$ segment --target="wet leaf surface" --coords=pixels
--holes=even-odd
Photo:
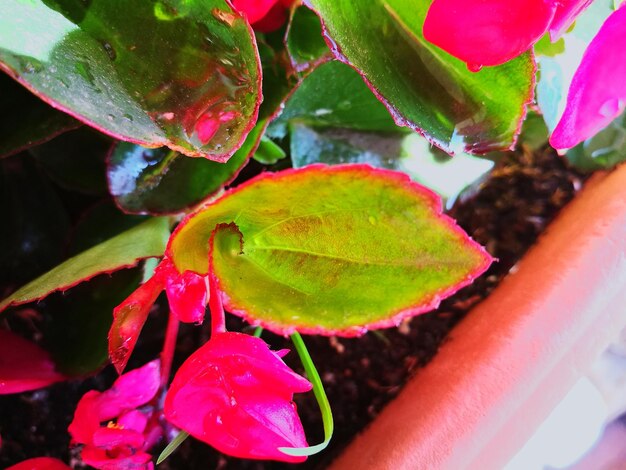
[[[225,0],[160,0],[152,2],[137,0],[95,0],[87,2],[76,0],[8,0],[3,3],[3,14],[0,18],[0,66],[38,96],[108,134],[121,139],[152,146],[164,145],[187,154],[223,161],[227,160],[241,144],[254,123],[259,102],[259,65],[251,30],[243,18],[232,10]]]
[[[308,0],[309,4],[321,15],[333,52],[337,58],[356,67],[379,94],[398,124],[423,132],[432,143],[447,151],[482,153],[511,147],[519,130],[526,106],[532,100],[535,70],[534,61],[528,53],[500,66],[483,68],[480,72],[470,72],[464,64],[423,39],[422,28],[430,1],[393,0],[360,2],[338,2],[334,0]]]
[[[441,214],[441,202],[437,196],[400,173],[374,169],[366,165],[318,166],[263,175],[229,193],[183,222],[174,234],[167,249],[179,272],[190,270],[202,275],[208,271],[207,239],[219,224],[231,224],[216,233],[214,265],[227,309],[254,323],[259,322],[274,332],[289,333],[296,328],[302,332],[351,336],[361,334],[368,328],[381,328],[394,325],[403,318],[435,308],[439,301],[470,282],[490,265],[491,258],[447,217]],[[283,202],[287,193],[291,202],[288,207]]]

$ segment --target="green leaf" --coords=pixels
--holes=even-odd
[[[88,127],[84,126],[74,131],[68,132],[42,145],[34,147],[29,150],[39,164],[57,184],[67,189],[84,193],[103,195],[107,193],[105,170],[105,160],[112,144],[111,139],[104,135]]]
[[[62,260],[63,251],[70,226],[68,213],[53,185],[37,167],[31,156],[27,154],[21,154],[0,160],[0,206],[2,210],[2,220],[0,224],[0,267],[0,285],[4,286],[8,284],[12,288],[30,280],[53,267]]]
[[[67,114],[60,112],[38,99],[5,74],[0,73],[0,130],[0,158],[12,155],[30,147],[44,142],[64,132],[78,127],[80,123]]]
[[[254,124],[260,99],[259,87],[260,81],[258,57],[249,25],[225,0],[94,0],[87,2],[79,0],[4,0],[0,20],[0,66],[21,83],[46,101],[114,137],[153,147],[164,145],[186,154],[225,162],[244,141],[245,136]]]
[[[295,122],[291,127],[290,140],[291,157],[294,169],[317,163],[335,164],[356,163],[365,163],[375,167],[389,169],[403,172],[419,183],[438,193],[445,201],[454,200],[461,191],[481,177],[493,167],[493,162],[464,153],[460,153],[452,157],[428,143],[426,139],[416,133],[411,134],[363,132],[346,129],[314,129]]]
[[[18,290],[0,303],[0,312],[12,305],[18,305],[40,299],[55,291],[63,291],[72,287],[99,274],[112,272],[124,268],[132,267],[141,259],[163,255],[169,234],[169,226],[167,218],[153,218],[139,225],[77,255],[69,259]]]
[[[338,61],[332,61],[319,66],[303,79],[300,85],[288,99],[281,114],[268,128],[268,136],[281,139],[287,135],[289,123],[299,122],[318,127],[340,127],[365,131],[402,132],[401,128],[396,125],[387,110],[367,87],[357,72],[350,67]]]
[[[55,363],[62,373],[72,376],[81,376],[94,372],[104,365],[108,359],[108,344],[107,337],[113,318],[111,313],[115,306],[122,302],[139,284],[141,274],[139,268],[119,270],[111,275],[100,275],[89,281],[74,287],[62,295],[52,295],[46,301],[46,311],[51,317],[48,327],[43,332],[48,349],[52,353]]]
[[[626,113],[623,113],[604,129],[597,134],[567,151],[566,156],[567,160],[576,168],[587,172],[603,169],[610,169],[620,163],[626,161]]]
[[[251,131],[242,147],[225,164],[200,158],[190,158],[165,148],[151,149],[125,142],[118,143],[113,149],[108,164],[108,179],[110,192],[123,210],[130,213],[170,214],[185,210],[199,203],[217,192],[225,185],[232,181],[246,163],[258,140],[263,124],[257,126]]]
[[[181,224],[170,241],[168,253],[179,271],[191,270],[203,275],[208,271],[207,242],[214,228],[221,224],[216,236],[214,265],[226,307],[230,311],[276,332],[289,333],[295,331],[329,334],[357,335],[369,328],[381,328],[393,325],[405,318],[434,308],[440,300],[470,282],[487,268],[491,261],[489,255],[441,212],[441,202],[437,196],[400,173],[374,169],[365,165],[322,166],[316,165],[304,169],[264,174],[228,193]]]
[[[431,1],[427,0],[346,1],[326,0],[308,0],[322,18],[327,36],[334,45],[332,49],[337,58],[352,65],[361,72],[372,88],[378,92],[399,125],[406,126],[424,133],[432,143],[449,152],[471,151],[475,153],[512,148],[527,106],[531,102],[533,94],[535,67],[532,57],[528,53],[500,66],[483,68],[479,73],[470,72],[463,63],[423,39],[422,28]]]
[[[267,165],[271,165],[286,157],[285,151],[279,146],[266,136],[263,136],[260,142],[258,147],[253,156],[254,159],[263,164]]]
[[[328,59],[331,55],[330,51],[324,40],[322,33],[322,27],[318,16],[308,8],[303,6],[296,6],[292,10],[285,41],[286,46],[292,65],[296,71],[303,72],[310,68],[321,61]]]
[[[161,464],[165,460],[191,435],[185,431],[181,430],[176,436],[165,448],[158,457],[157,461],[157,465]]]

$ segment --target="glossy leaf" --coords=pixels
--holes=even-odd
[[[416,133],[407,134],[362,132],[344,129],[314,129],[301,124],[292,124],[290,138],[291,157],[294,168],[300,168],[316,163],[335,164],[356,163],[365,163],[375,167],[400,171],[439,194],[445,201],[453,201],[460,192],[486,173],[493,165],[492,161],[461,153],[451,157],[428,143],[426,139]]]
[[[434,308],[440,300],[470,282],[488,267],[492,259],[442,212],[439,197],[399,173],[374,169],[365,165],[349,165],[330,167],[315,165],[303,169],[263,175],[232,191],[183,222],[171,238],[167,251],[179,271],[192,270],[202,275],[208,272],[207,241],[217,224],[234,223],[216,232],[214,264],[226,309],[282,334],[295,331],[348,335],[362,334],[366,329],[391,326],[402,319]],[[284,205],[284,194],[289,194],[290,205]]]
[[[322,33],[322,28],[318,16],[308,8],[301,6],[297,6],[292,9],[289,23],[285,38],[285,42],[292,65],[296,71],[303,72],[321,61],[331,57],[330,51],[324,40]]]
[[[105,160],[112,144],[111,139],[104,135],[86,126],[74,131],[65,133],[44,144],[30,149],[30,153],[34,156],[38,163],[55,182],[64,188],[82,193],[103,195],[107,193],[105,170]]]
[[[5,0],[0,21],[0,66],[21,83],[49,103],[112,136],[148,146],[166,146],[190,155],[201,156],[225,162],[241,144],[255,122],[259,102],[259,63],[250,27],[241,15],[233,11],[226,0],[161,0],[150,2],[139,0],[95,0],[88,2],[73,0]]]
[[[182,211],[199,203],[233,180],[247,161],[259,138],[262,126],[256,126],[249,134],[243,146],[225,163],[221,163],[199,158],[190,158],[165,148],[151,149],[125,142],[119,142],[112,151],[108,164],[108,180],[110,192],[114,197],[116,202],[125,212],[132,213],[168,214]]]
[[[397,132],[402,130],[394,122],[387,110],[366,86],[357,72],[347,65],[337,61],[332,61],[321,65],[307,75],[286,102],[282,112],[268,128],[268,135],[277,138],[285,137],[288,132],[288,124],[292,122],[300,122],[318,127],[339,127],[367,131]]]
[[[487,68],[476,73],[470,72],[464,63],[426,41],[421,30],[431,1],[390,0],[386,1],[350,2],[331,0],[307,0],[322,18],[331,48],[336,57],[358,69],[387,106],[398,125],[410,127],[423,133],[430,141],[444,150],[456,152],[465,150],[476,153],[512,148],[528,103],[532,100],[535,70],[534,62],[528,53],[500,66]]]
[[[0,328],[0,395],[35,390],[65,379],[64,375],[55,370],[55,365],[48,352],[36,344],[9,331]]]
[[[55,291],[63,291],[74,286],[99,274],[106,273],[133,266],[141,259],[162,256],[169,232],[167,218],[153,218],[141,224],[71,258],[18,290],[0,303],[0,311],[12,305],[18,305],[40,299]]]
[[[259,112],[259,124],[272,118],[281,110],[281,106],[286,97],[291,93],[298,83],[298,79],[291,67],[282,37],[277,33],[273,33],[263,38],[259,38],[258,46],[262,64],[263,78],[263,100]]]
[[[5,157],[19,152],[34,145],[42,143],[66,131],[78,127],[80,123],[67,114],[60,112],[38,99],[5,74],[0,73],[0,157]]]

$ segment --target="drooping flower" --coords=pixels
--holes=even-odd
[[[49,353],[34,343],[6,330],[0,329],[0,395],[16,393],[38,389],[67,378],[55,370],[55,365]]]
[[[591,137],[615,119],[626,107],[626,6],[622,6],[609,17],[589,45],[575,74],[569,89],[565,111],[550,138],[550,142],[553,147],[559,149],[571,148],[580,142]]]
[[[579,14],[590,4],[592,0],[435,0],[430,7],[424,25],[424,35],[426,39],[454,56],[466,62],[471,70],[478,70],[482,66],[490,66],[502,64],[528,50],[549,30],[552,40],[556,40],[572,23]]]
[[[71,467],[70,467],[61,461],[57,459],[48,457],[39,457],[26,460],[7,468],[6,470],[71,470]]]
[[[304,447],[308,444],[293,400],[293,394],[310,390],[312,386],[308,381],[291,370],[281,359],[285,351],[273,352],[262,339],[239,333],[221,332],[214,333],[210,341],[190,356],[177,373],[166,396],[164,410],[166,418],[172,423],[222,452],[241,458],[262,459],[272,459],[290,462],[302,462],[306,457],[292,457],[280,451],[279,447]]]
[[[91,391],[86,393],[78,403],[73,420],[68,429],[74,443],[83,445],[81,456],[85,463],[98,469],[111,470],[147,470],[153,468],[152,457],[147,451],[159,441],[162,432],[158,420],[158,416],[150,406],[140,409],[154,398],[159,388],[159,361],[155,360],[118,378],[110,389],[103,392]]]

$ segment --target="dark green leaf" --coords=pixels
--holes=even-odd
[[[301,6],[296,6],[292,11],[290,20],[286,35],[286,46],[293,66],[296,71],[302,72],[310,68],[321,61],[331,56],[330,50],[326,44],[322,34],[322,29],[320,21],[317,15],[308,8]]]
[[[282,138],[286,136],[288,130],[287,126],[289,122],[300,122],[319,127],[338,127],[369,131],[397,132],[402,130],[396,125],[386,109],[366,86],[358,73],[348,66],[338,61],[333,61],[323,64],[307,75],[299,86],[286,102],[284,109],[280,115],[268,128],[268,133],[271,137]]]
[[[78,127],[80,123],[68,115],[56,110],[39,99],[5,74],[0,73],[0,158],[8,156],[30,147],[44,142],[68,130]]]
[[[24,286],[0,303],[0,311],[5,309],[11,305],[18,305],[40,299],[57,290],[63,291],[72,287],[101,273],[109,273],[120,269],[135,266],[140,259],[162,256],[169,236],[169,224],[167,218],[153,218],[79,254],[71,258]]]
[[[40,166],[44,168],[53,180],[61,186],[70,190],[91,194],[107,194],[105,160],[112,144],[111,139],[100,133],[88,127],[83,126],[79,129],[64,134],[42,145],[30,149]]]
[[[266,136],[263,136],[260,142],[258,147],[253,156],[254,159],[263,164],[267,165],[271,165],[286,157],[285,151],[279,146]]]
[[[328,36],[335,45],[333,52],[340,60],[348,62],[361,71],[372,87],[376,89],[399,125],[406,126],[424,133],[430,141],[445,150],[459,152],[464,150],[480,153],[509,148],[513,145],[528,103],[532,100],[535,70],[534,62],[528,53],[500,66],[487,67],[476,73],[470,72],[465,64],[427,42],[421,33],[424,19],[431,2],[427,0],[348,1],[326,0],[308,0],[322,18]]]
[[[251,131],[243,145],[225,164],[201,158],[190,158],[165,148],[149,149],[131,143],[121,142],[116,145],[110,157],[108,168],[108,176],[110,192],[115,198],[117,204],[126,212],[160,214],[176,213],[192,207],[218,191],[225,185],[232,181],[247,161],[257,142],[261,131],[264,126],[262,122]]]
[[[108,134],[126,140],[151,146],[165,145],[189,155],[202,156],[221,161],[227,160],[243,142],[255,119],[260,98],[259,62],[251,31],[246,21],[223,0],[89,0],[3,0],[0,21],[0,66],[38,96]]]

